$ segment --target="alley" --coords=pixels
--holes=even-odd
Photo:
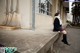
[[[61,42],[62,37],[61,39],[60,37],[60,40],[57,40],[59,41],[55,43],[54,46],[54,52],[57,53],[80,53],[80,28],[67,28],[68,34],[68,40],[71,45],[69,46],[66,45]]]

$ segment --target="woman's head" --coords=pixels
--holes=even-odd
[[[55,13],[55,16],[59,16],[60,15],[59,11],[58,13]]]

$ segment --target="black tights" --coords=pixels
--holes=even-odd
[[[62,42],[65,44],[69,45],[67,39],[67,35],[65,34],[63,34],[63,37]]]

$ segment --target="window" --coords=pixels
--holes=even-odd
[[[38,9],[37,10],[39,11],[39,13],[46,14],[46,15],[51,15],[52,14],[52,1],[51,0],[37,0],[38,2],[37,3],[38,3]],[[39,9],[39,10],[38,9]]]

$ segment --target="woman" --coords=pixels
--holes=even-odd
[[[61,14],[57,13],[55,15],[54,24],[53,22],[54,27],[53,31],[61,31],[59,32],[63,33],[63,37],[62,42],[65,44],[70,45],[67,41],[67,33],[62,27],[62,20],[60,19],[60,15]]]

